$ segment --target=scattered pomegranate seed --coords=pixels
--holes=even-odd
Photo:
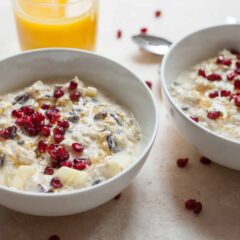
[[[41,130],[41,134],[46,137],[50,136],[50,128],[47,126],[43,126]]]
[[[38,147],[37,147],[39,152],[41,153],[45,153],[47,149],[47,143],[45,141],[41,140],[38,142]]]
[[[69,87],[68,85],[69,90],[73,90],[77,89],[78,85],[75,81],[72,81],[69,83]]]
[[[195,199],[190,199],[186,201],[185,204],[185,208],[189,210],[194,210],[195,207],[197,202]]]
[[[84,150],[84,145],[83,145],[80,143],[72,143],[72,147],[74,151],[79,152],[83,152]]]
[[[64,91],[60,88],[58,88],[54,90],[54,96],[55,98],[59,98],[63,96],[64,95]]]
[[[65,161],[69,159],[69,154],[64,147],[60,146],[56,144],[51,144],[47,149],[48,152],[52,161],[56,163]]]
[[[50,105],[48,104],[44,104],[40,107],[44,110],[48,110],[50,107]]]
[[[231,95],[231,92],[227,90],[221,90],[221,97],[227,97]]]
[[[231,72],[233,73],[229,73],[227,76],[227,80],[231,81],[234,80],[237,75],[237,73],[235,72]]]
[[[122,31],[120,30],[118,30],[116,35],[117,39],[121,39],[122,37]]]
[[[223,63],[223,65],[230,66],[232,63],[231,59],[225,59]]]
[[[0,131],[0,137],[7,139],[13,139],[17,134],[17,130],[16,126],[11,126],[5,129],[1,130]]]
[[[114,197],[115,200],[119,200],[120,199],[122,194],[120,193]]]
[[[221,55],[220,57],[219,55],[216,61],[217,64],[222,64],[224,60],[224,56]]]
[[[149,30],[145,27],[144,27],[140,29],[141,34],[146,34],[148,31]]]
[[[73,163],[69,161],[63,161],[62,163],[61,161],[61,166],[63,166],[71,168],[73,167]]]
[[[53,235],[49,237],[48,240],[60,240],[60,237],[56,235]]]
[[[204,70],[200,69],[198,71],[198,75],[204,78],[208,77],[206,76],[206,72]]]
[[[180,158],[182,159],[178,159],[177,162],[177,166],[181,168],[184,168],[188,163],[189,159],[187,158]]]
[[[214,92],[210,92],[208,96],[210,97],[208,98],[215,98],[219,96],[219,95],[218,91],[212,91]]]
[[[55,177],[51,179],[50,184],[52,187],[58,189],[56,188],[61,188],[63,185],[61,181],[58,177]]]
[[[222,64],[228,66],[230,66],[232,63],[231,59],[225,59],[224,56],[219,56],[217,59],[216,63],[218,64]]]
[[[162,11],[158,10],[156,11],[155,12],[155,17],[158,18],[161,16],[161,12]]]
[[[145,82],[147,86],[151,89],[152,89],[152,82],[148,80],[145,81]]]
[[[234,95],[233,97],[235,106],[240,107],[240,95]]]
[[[75,158],[73,161],[73,163],[77,165],[77,164],[84,163],[89,166],[92,164],[91,160],[90,160],[86,158]]]
[[[77,170],[84,170],[87,166],[83,161],[82,163],[76,164],[73,165],[73,168]]]
[[[240,90],[240,80],[235,80],[234,83],[234,89],[238,90],[239,88]]]
[[[207,117],[212,120],[215,120],[222,116],[222,112],[218,111],[210,111],[209,113],[208,111]]]
[[[199,122],[199,118],[197,117],[190,117],[193,121],[198,122]]]
[[[212,163],[213,162],[209,159],[205,157],[201,157],[200,162],[203,164],[208,165]]]
[[[73,101],[79,101],[79,99],[81,96],[80,92],[76,91],[75,91],[71,93],[70,94],[70,99]]]
[[[65,134],[65,129],[62,127],[57,126],[57,127],[54,128],[53,133],[54,135],[58,134],[63,135]]]
[[[202,203],[200,202],[196,202],[195,206],[193,210],[195,214],[199,214],[202,210]]]
[[[62,121],[58,121],[57,124],[58,126],[64,128],[64,129],[68,129],[70,126],[69,122],[65,120],[60,120]]]
[[[238,69],[235,69],[235,73],[238,75],[240,75],[240,68],[236,68]]]
[[[60,114],[58,109],[51,109],[47,110],[45,114],[48,119],[52,125],[53,124],[56,123],[60,117]]]
[[[19,118],[23,116],[23,112],[20,110],[13,110],[12,113],[12,117]]]
[[[59,134],[55,134],[53,138],[54,138],[54,142],[56,143],[60,143],[61,142],[65,139],[63,135]]]
[[[43,173],[46,175],[53,175],[54,173],[54,169],[51,167],[47,167],[45,168]]]
[[[29,116],[33,115],[35,111],[33,107],[31,106],[24,106],[20,108],[20,112],[21,110],[25,115]]]
[[[221,75],[214,73],[213,73],[209,75],[208,74],[207,79],[210,81],[218,81],[222,80],[222,79]]]
[[[236,64],[236,68],[240,68],[240,61],[237,61]]]

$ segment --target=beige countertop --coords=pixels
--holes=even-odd
[[[199,155],[177,133],[167,117],[161,97],[157,71],[160,59],[140,52],[130,39],[131,34],[138,33],[141,27],[148,27],[150,33],[165,36],[174,41],[189,32],[205,26],[223,23],[228,16],[239,16],[240,3],[235,0],[214,0],[210,1],[174,0],[102,0],[100,14],[99,41],[97,52],[118,61],[133,71],[144,80],[153,80],[153,92],[158,101],[160,112],[160,123],[159,132],[155,144],[147,162],[139,174],[132,183],[123,193],[119,200],[113,200],[93,210],[73,216],[53,218],[37,217],[22,214],[0,207],[0,240],[7,240],[43,240],[54,234],[60,235],[61,240],[143,240],[147,239],[176,240],[197,240],[208,239],[221,240],[225,239],[234,240],[240,239],[240,173],[214,164],[206,166],[199,163]],[[11,11],[10,0],[0,0],[0,57],[3,58],[19,51],[16,38],[15,28]],[[195,198],[203,202],[203,212],[197,216],[184,209],[184,199]],[[190,157],[190,165],[184,169],[176,168],[176,159],[180,157]],[[154,19],[154,10],[162,9],[162,18]],[[117,29],[122,29],[123,36],[122,40],[117,40],[115,36]]]

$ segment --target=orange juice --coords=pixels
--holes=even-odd
[[[53,47],[62,47],[79,48],[89,50],[95,50],[97,23],[97,0],[80,0],[76,1],[66,0],[15,0],[15,14],[16,22],[20,44],[23,50],[38,48]]]

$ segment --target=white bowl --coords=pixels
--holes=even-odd
[[[141,81],[132,73],[122,66],[110,60],[92,53],[70,49],[44,49],[24,53],[11,57],[0,62],[0,73],[1,79],[0,86],[0,94],[8,92],[21,87],[30,85],[36,80],[62,76],[74,77],[76,74],[81,79],[86,80],[93,84],[97,84],[101,88],[109,92],[121,103],[129,108],[134,114],[142,130],[143,136],[141,148],[140,152],[131,166],[119,174],[108,180],[92,187],[80,190],[64,193],[49,194],[26,192],[10,189],[6,187],[0,186],[0,204],[12,209],[25,213],[44,216],[58,216],[79,213],[98,206],[110,200],[124,189],[132,181],[143,165],[153,144],[157,132],[158,124],[158,115],[157,106],[151,92],[145,84]]]
[[[215,56],[218,51],[224,49],[240,49],[240,25],[223,25],[219,26],[215,26],[200,30],[190,34],[179,41],[172,46],[169,52],[164,58],[161,69],[161,80],[163,96],[167,109],[171,116],[176,127],[184,138],[190,143],[203,155],[224,166],[235,169],[240,170],[240,143],[236,141],[222,137],[192,121],[188,118],[182,110],[177,107],[169,92],[169,87],[172,82],[176,80],[179,75],[188,68],[201,61],[209,58]]]

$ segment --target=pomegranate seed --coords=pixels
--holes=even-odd
[[[221,55],[220,57],[219,55],[216,61],[217,64],[223,64],[224,58],[225,57]]]
[[[231,95],[231,92],[227,90],[221,90],[221,97],[227,97]]]
[[[54,90],[54,96],[55,98],[59,98],[63,96],[64,95],[64,91],[60,88],[58,88]]]
[[[234,96],[233,97],[235,106],[240,107],[240,95],[236,95]]]
[[[240,59],[240,53],[238,53],[237,56],[236,56],[239,61]]]
[[[190,117],[193,121],[198,122],[199,122],[199,118],[197,117]]]
[[[208,96],[210,97],[208,98],[215,98],[219,96],[219,95],[218,91],[213,91],[215,92],[210,92]]]
[[[205,157],[202,157],[200,160],[201,163],[207,165],[211,164],[212,161],[209,159]]]
[[[204,70],[200,69],[198,71],[198,75],[204,78],[206,78],[206,72]]]
[[[177,162],[177,166],[181,168],[184,168],[188,163],[189,159],[187,158],[181,158],[183,159],[178,159]]]
[[[54,138],[54,142],[56,143],[60,143],[61,142],[65,139],[63,135],[59,134],[55,134],[53,138]]]
[[[92,164],[91,160],[90,160],[86,158],[75,158],[73,161],[73,163],[77,165],[77,164],[84,163],[89,166]]]
[[[212,120],[215,120],[222,116],[222,112],[218,111],[210,111],[209,113],[208,111],[207,117]]]
[[[236,68],[240,68],[240,61],[237,61],[236,64]]]
[[[70,94],[70,99],[73,101],[79,101],[79,99],[81,96],[80,92],[76,91],[75,91],[71,93]]]
[[[68,88],[69,90],[73,90],[77,89],[78,85],[75,81],[71,81],[69,84]]]
[[[199,214],[202,210],[202,203],[200,202],[196,202],[195,206],[193,210],[195,214]]]
[[[53,235],[49,237],[48,240],[60,240],[60,237],[56,235]]]
[[[45,153],[47,149],[47,143],[45,141],[41,140],[38,142],[38,147],[37,147],[39,152],[41,153]]]
[[[144,27],[140,29],[141,34],[146,34],[148,31],[149,30],[145,27]]]
[[[145,81],[146,85],[150,88],[148,89],[152,89],[152,82],[148,80]]]
[[[54,162],[61,162],[65,161],[69,159],[69,154],[64,147],[62,147],[56,144],[51,144],[47,149],[47,150],[50,155],[51,160]]]
[[[12,117],[14,117],[19,118],[23,116],[23,112],[20,110],[13,110],[12,113]]]
[[[47,126],[43,126],[41,130],[41,134],[46,137],[50,136],[50,128]]]
[[[57,177],[55,177],[51,179],[50,184],[52,187],[57,189],[62,187],[64,185],[60,182],[62,181]]]
[[[58,134],[63,135],[65,134],[65,129],[62,127],[56,126],[58,127],[55,127],[53,131],[54,135]]]
[[[194,210],[195,207],[197,202],[195,199],[190,199],[186,201],[185,204],[185,208],[189,210]]]
[[[80,143],[72,143],[72,147],[75,152],[83,152],[84,150],[84,146]]]
[[[60,114],[58,113],[58,109],[50,109],[46,111],[46,116],[50,122],[52,124],[56,123],[59,118],[60,118]]]
[[[240,68],[236,68],[238,69],[235,69],[235,73],[239,75],[240,75]]]
[[[222,80],[222,79],[221,75],[214,73],[213,73],[209,75],[208,74],[207,79],[210,81],[218,81]]]
[[[46,175],[53,175],[54,173],[54,169],[51,167],[47,167],[45,168],[43,173]]]
[[[217,59],[216,63],[218,64],[222,64],[228,66],[230,66],[232,63],[231,59],[224,59],[224,56],[219,56]]]
[[[115,200],[119,200],[121,197],[121,193],[120,193],[114,197]]]
[[[87,167],[85,163],[83,161],[82,163],[76,164],[73,165],[73,168],[77,170],[83,170]]]
[[[234,89],[240,89],[240,80],[235,80],[234,83]]]
[[[117,39],[121,39],[122,37],[122,31],[120,30],[118,30],[116,34]]]
[[[227,76],[227,80],[231,81],[235,79],[234,78],[238,75],[237,74],[236,72],[231,72],[233,73],[229,73]]]
[[[6,129],[4,130],[0,130],[0,137],[7,139],[9,138],[9,133]]]
[[[44,110],[48,110],[50,107],[50,105],[48,104],[44,104],[40,107]]]
[[[31,106],[24,106],[20,108],[20,112],[21,110],[25,115],[29,116],[33,115],[35,111],[33,107]]]
[[[64,128],[64,129],[68,129],[70,126],[69,122],[65,120],[61,120],[63,121],[58,121],[57,124],[58,126]]]
[[[161,16],[161,12],[162,11],[158,10],[156,11],[155,12],[155,17],[158,18]]]
[[[25,122],[24,118],[17,118],[15,122],[18,126],[24,126]]]
[[[73,167],[73,163],[69,161],[63,161],[62,163],[61,161],[61,166],[63,166],[71,168]]]

